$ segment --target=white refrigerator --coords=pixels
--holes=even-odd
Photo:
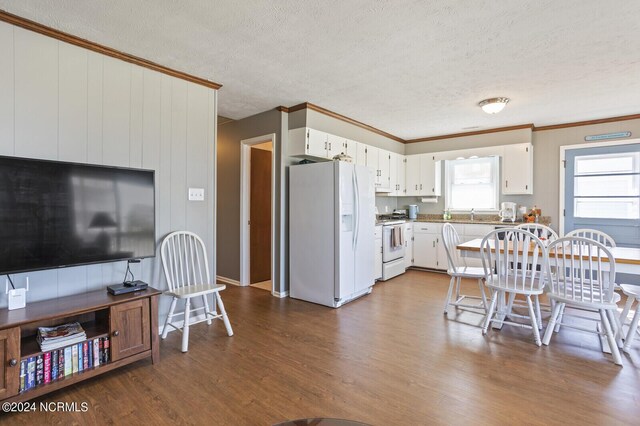
[[[337,308],[358,297],[370,293],[374,280],[375,189],[371,171],[366,167],[338,161],[291,166],[289,170],[289,250],[290,297]]]

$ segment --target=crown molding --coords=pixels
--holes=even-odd
[[[475,131],[458,133],[436,136],[421,138],[411,139],[406,141],[405,143],[415,143],[432,141],[446,139],[462,137],[478,135],[492,133],[496,133],[500,132],[524,129],[534,129],[534,125],[530,123],[530,124],[517,125],[497,128],[485,129]]]
[[[575,122],[565,123],[552,125],[540,126],[536,126],[533,131],[540,131],[560,129],[566,128],[583,126],[615,122],[631,120],[640,119],[640,114],[631,114],[633,115],[628,115],[612,117],[602,119],[598,119]]]
[[[334,118],[354,125],[380,135],[401,143],[405,143],[405,140],[389,133],[343,115],[308,102],[306,102],[287,108],[289,113],[305,109],[309,109]]]
[[[13,25],[74,45],[108,56],[171,76],[216,90],[220,89],[222,85],[211,81],[169,68],[139,57],[125,53],[103,45],[60,31],[25,18],[0,10],[0,20]]]

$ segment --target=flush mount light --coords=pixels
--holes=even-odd
[[[485,99],[477,104],[483,109],[483,111],[489,114],[496,114],[503,110],[506,105],[511,99],[504,97],[497,97],[495,98]]]

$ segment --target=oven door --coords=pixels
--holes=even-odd
[[[399,225],[395,225],[383,226],[383,263],[389,262],[397,259],[404,258],[405,254],[405,246],[406,245],[402,244],[398,247],[392,247],[392,231],[395,226],[399,226],[404,238],[404,223]]]

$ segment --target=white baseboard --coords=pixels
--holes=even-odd
[[[216,277],[217,282],[221,282],[221,283],[233,285],[237,286],[241,286],[241,285],[240,281],[231,279],[229,278],[218,275]]]
[[[284,298],[289,296],[289,291],[282,292],[272,291],[272,295],[275,297],[280,298]]]

